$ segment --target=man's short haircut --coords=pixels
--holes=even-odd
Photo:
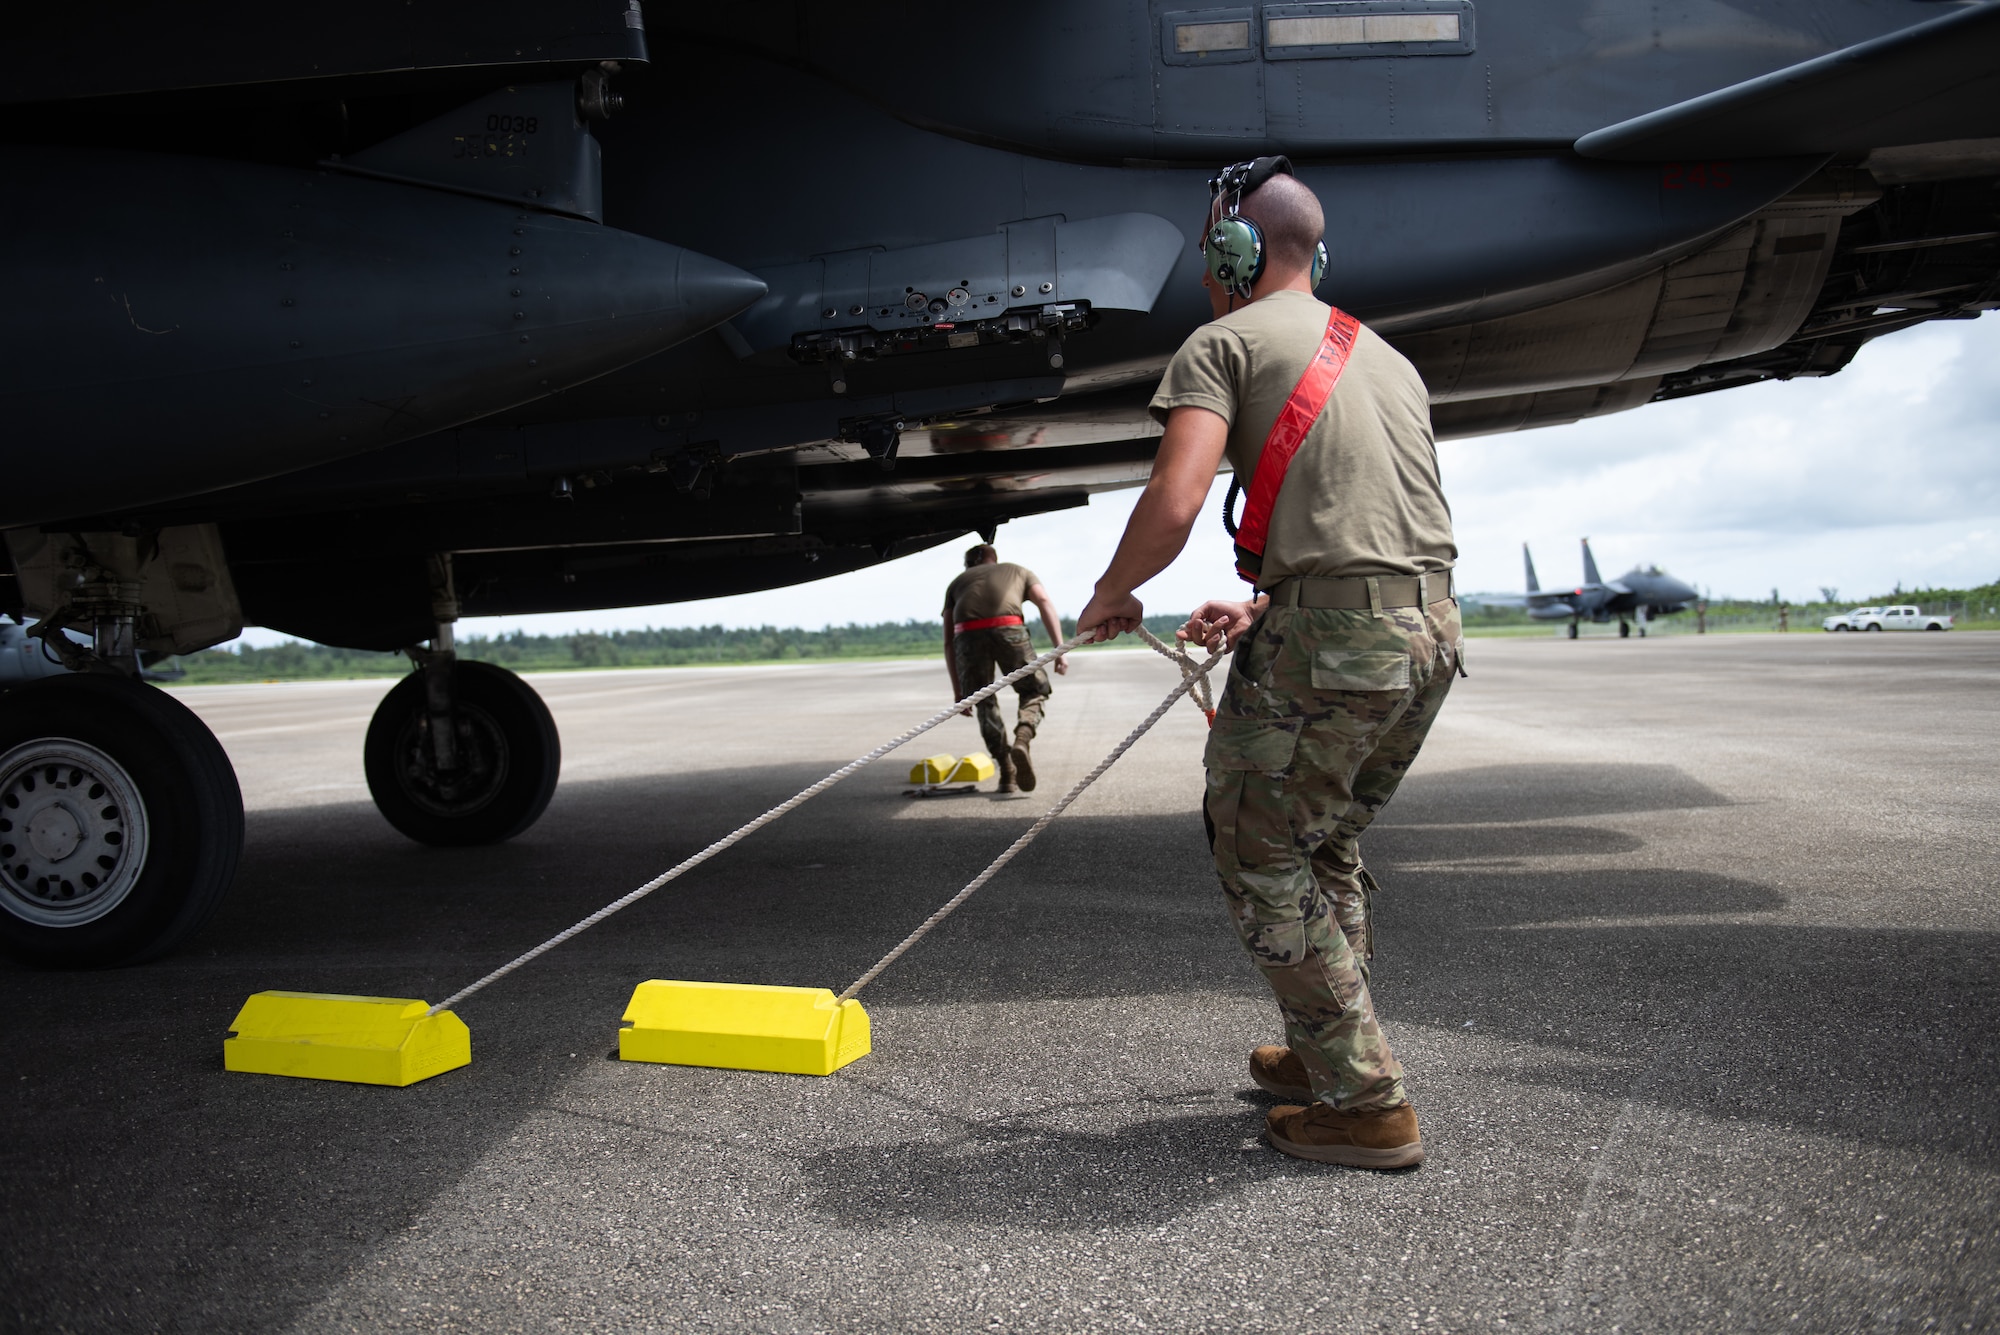
[[[993,545],[982,543],[967,549],[964,557],[965,567],[969,569],[990,560],[997,560],[997,551]]]
[[[1325,231],[1324,213],[1320,202],[1312,190],[1292,175],[1278,174],[1242,199],[1238,212],[1256,222],[1263,233],[1267,250],[1266,271],[1308,269]]]

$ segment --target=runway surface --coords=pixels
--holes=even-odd
[[[876,1052],[827,1080],[608,1061],[630,989],[649,976],[843,986],[963,883],[1156,702],[1175,677],[1151,654],[1095,655],[1057,684],[1031,801],[902,798],[903,762],[865,771],[680,882],[465,1004],[475,1064],[405,1091],[223,1073],[219,1043],[243,996],[270,987],[438,998],[630,888],[943,703],[939,663],[566,674],[536,678],[563,731],[564,783],[540,824],[504,847],[432,851],[397,836],[367,802],[359,740],[386,682],[183,689],[240,767],[249,839],[233,895],[188,953],[150,967],[89,975],[0,970],[5,1049],[0,1324],[20,1330],[1964,1331],[2000,1325],[2000,962],[2000,635],[1477,641],[1425,755],[1364,846],[1380,877],[1376,1002],[1410,1077],[1430,1152],[1421,1170],[1380,1175],[1297,1163],[1264,1147],[1244,1054],[1279,1034],[1271,1004],[1226,921],[1200,834],[1200,717],[1184,704],[1007,871],[868,993]],[[970,719],[910,753],[978,747]]]

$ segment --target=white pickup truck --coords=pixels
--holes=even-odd
[[[1947,615],[1925,614],[1915,605],[1893,605],[1875,609],[1861,609],[1850,615],[1850,626],[1852,630],[1878,632],[1887,630],[1926,631],[1944,631],[1952,628],[1953,618]]]
[[[1861,618],[1877,616],[1882,612],[1883,608],[1871,606],[1857,608],[1847,613],[1835,614],[1823,618],[1823,630],[1829,632],[1847,632],[1856,629],[1855,623]]]

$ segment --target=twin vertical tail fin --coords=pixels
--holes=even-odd
[[[1581,539],[1583,578],[1586,585],[1598,585],[1603,583],[1590,547],[1588,537]]]
[[[1525,590],[1529,595],[1539,592],[1539,584],[1528,543],[1523,542],[1523,552],[1525,571]]]

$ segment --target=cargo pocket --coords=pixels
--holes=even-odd
[[[1407,653],[1396,651],[1363,651],[1319,650],[1315,654],[1310,673],[1313,689],[1323,691],[1364,692],[1403,691],[1411,687],[1411,660]]]
[[[1204,766],[1210,770],[1229,771],[1252,771],[1279,775],[1290,767],[1304,720],[1296,718],[1264,719],[1218,716],[1210,729],[1204,754]]]

